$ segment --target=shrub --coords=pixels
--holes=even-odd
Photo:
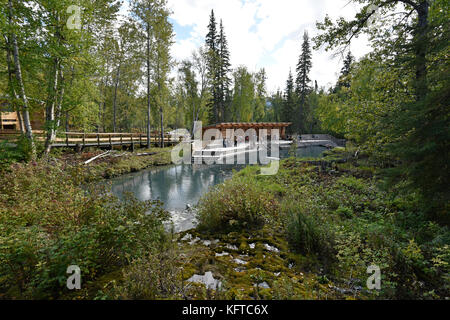
[[[244,228],[257,228],[262,226],[268,221],[276,217],[278,210],[278,203],[272,194],[266,191],[262,190],[254,180],[244,177],[235,177],[221,185],[217,186],[203,197],[200,201],[198,207],[198,213],[199,229],[211,232],[218,232],[236,230],[240,230]]]
[[[320,216],[315,214],[314,215],[306,213],[309,210],[300,204],[290,201],[285,206],[283,210],[285,217],[286,232],[289,244],[295,252],[302,254],[318,254],[322,259],[329,260],[334,259],[334,254],[332,248],[334,237],[334,233],[329,224],[323,223]]]
[[[0,170],[7,168],[12,163],[21,161],[26,160],[27,156],[19,147],[11,145],[10,143],[6,142],[1,142],[0,145]]]
[[[94,280],[101,275],[126,265],[132,259],[145,254],[165,241],[164,222],[169,214],[163,210],[159,202],[140,202],[130,196],[122,202],[98,188],[83,188],[76,182],[78,176],[69,174],[70,171],[57,166],[51,167],[41,162],[29,165],[15,165],[14,170],[1,176],[0,195],[0,294],[8,298],[57,298],[66,292],[67,266],[78,265],[81,269],[83,283]]]
[[[167,248],[161,251],[149,253],[140,258],[135,259],[126,269],[123,274],[123,280],[120,284],[116,284],[108,295],[118,299],[134,300],[179,299],[183,298],[183,286],[181,273],[181,269],[177,265],[177,261],[179,256],[173,249]]]

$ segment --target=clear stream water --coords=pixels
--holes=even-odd
[[[125,192],[130,192],[134,194],[136,198],[142,201],[158,199],[164,203],[164,208],[172,213],[172,219],[176,233],[191,229],[195,226],[195,213],[191,208],[195,206],[203,194],[204,194],[214,186],[222,183],[227,179],[231,178],[233,169],[237,171],[241,170],[246,166],[242,165],[179,165],[168,167],[154,168],[134,173],[129,174],[116,178],[110,180],[112,193],[122,199]],[[300,158],[304,158],[311,157],[316,158],[320,157],[326,148],[318,146],[309,146],[311,147],[297,149],[296,156]],[[289,157],[289,149],[280,149],[280,159]]]

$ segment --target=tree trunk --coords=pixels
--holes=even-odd
[[[192,137],[194,134],[194,127],[196,119],[195,120],[196,116],[196,113],[195,102],[193,98],[192,105],[193,110],[192,117],[192,122],[193,120],[191,128]]]
[[[113,132],[116,133],[116,128],[117,130],[116,123],[117,103],[117,95],[119,80],[120,75],[120,71],[121,65],[119,64],[117,71],[115,82],[114,94],[113,101]]]
[[[68,132],[69,132],[69,113],[68,109],[65,113],[65,131]]]
[[[150,26],[151,25],[147,24],[147,57],[146,55],[147,63],[147,147],[150,148],[151,146],[151,123],[150,125],[151,117],[151,111],[150,90]]]
[[[160,107],[160,113],[161,129],[161,148],[164,148],[165,144],[164,143],[164,127],[163,122],[164,118],[163,113],[163,109],[164,108]]]
[[[21,99],[23,103],[23,116],[26,135],[29,140],[31,147],[31,155],[32,159],[36,159],[36,150],[34,142],[32,130],[29,113],[29,106],[28,99],[26,95],[23,80],[20,61],[19,54],[19,50],[16,36],[13,31],[11,35],[12,37],[13,53],[15,68],[15,73],[19,88],[19,94]],[[13,25],[12,20],[13,12],[12,5],[12,0],[8,0],[8,7],[9,23],[11,27]]]
[[[12,56],[11,39],[9,39],[5,34],[4,37],[6,45],[7,60],[8,76],[9,88],[11,100],[11,104],[13,108],[16,112],[19,123],[19,128],[21,133],[23,134],[24,132],[23,124],[22,119],[21,113],[20,106],[18,106],[16,102],[18,98],[16,91],[14,87],[14,79],[13,75],[15,71],[13,71],[13,62],[11,56]],[[0,114],[0,124],[1,122],[1,112]]]
[[[426,96],[428,92],[426,58],[428,42],[428,25],[429,5],[429,1],[424,0],[419,3],[417,10],[418,14],[418,23],[416,27],[415,38],[415,48],[414,48],[416,59],[415,63],[416,67],[416,81],[415,85],[416,101],[422,101]]]
[[[57,124],[56,109],[56,105],[58,102],[58,88],[61,87],[59,79],[61,75],[62,79],[62,68],[60,59],[57,57],[53,57],[53,70],[51,82],[49,82],[49,90],[48,94],[46,110],[47,128],[47,135],[46,139],[45,144],[44,154],[48,155],[50,153],[52,145],[56,137]],[[58,45],[62,44],[61,43],[62,37],[59,27],[59,23],[60,19],[58,13],[56,13],[56,18],[55,35]]]
[[[54,133],[55,135],[53,139],[53,141],[56,137],[56,131],[59,127],[61,122],[62,106],[63,101],[65,92],[64,79],[64,75],[62,70],[60,70],[60,75],[59,73],[60,81],[59,79],[60,87],[57,102],[56,110],[55,114],[56,124],[56,129]]]
[[[47,132],[44,151],[46,155],[50,153],[51,148],[55,135],[55,107],[57,96],[59,72],[59,59],[54,57],[53,64],[52,77],[50,83],[49,81],[48,95],[46,107],[46,126]]]

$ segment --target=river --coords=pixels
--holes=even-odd
[[[195,210],[192,209],[198,202],[202,195],[204,194],[214,186],[222,183],[227,179],[231,178],[234,170],[238,171],[245,167],[242,165],[180,165],[167,167],[155,168],[129,174],[116,178],[110,180],[112,193],[123,199],[124,192],[130,192],[134,194],[136,198],[142,201],[158,199],[164,203],[164,208],[170,212],[176,233],[193,228],[195,225]],[[319,158],[327,148],[316,146],[297,149],[296,154],[298,158]],[[280,150],[280,159],[289,157],[289,150],[284,149]]]

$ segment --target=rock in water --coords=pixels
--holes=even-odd
[[[204,276],[198,275],[194,275],[189,279],[187,280],[188,282],[201,283],[205,285],[208,289],[216,290],[220,288],[221,286],[221,281],[214,279],[212,272],[206,272]]]

